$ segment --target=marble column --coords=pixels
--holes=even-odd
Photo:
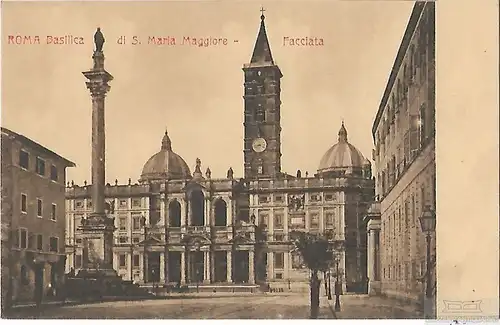
[[[227,264],[226,262],[227,268],[227,282],[232,282],[232,251],[227,251]]]
[[[89,254],[88,246],[84,253],[85,268],[95,269],[99,269],[109,276],[117,276],[116,272],[113,268],[113,234],[115,227],[112,219],[108,218],[105,203],[105,99],[106,95],[110,89],[108,82],[113,81],[113,76],[104,69],[104,56],[101,45],[96,44],[96,49],[93,54],[93,68],[82,73],[87,78],[86,85],[91,94],[92,102],[91,146],[92,150],[91,168],[92,184],[91,188],[92,208],[92,212],[89,217],[89,221],[79,226],[87,240],[86,239],[85,244],[94,246],[93,251],[98,254]]]
[[[209,251],[205,251],[204,254],[204,275],[203,282],[207,284],[210,283],[210,277],[211,279],[210,272],[210,253]]]
[[[165,255],[166,254],[162,253],[160,255],[160,282],[164,282],[165,280]]]
[[[251,250],[248,252],[249,264],[249,284],[255,284],[254,264],[254,259],[255,255],[253,250]]]
[[[181,252],[181,261],[180,265],[181,271],[181,284],[185,284],[186,282],[186,261],[185,252]]]

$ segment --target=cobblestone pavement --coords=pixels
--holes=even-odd
[[[10,313],[9,318],[68,319],[100,319],[104,318],[113,319],[149,319],[154,318],[171,319],[309,319],[309,295],[305,294],[249,294],[245,295],[237,294],[232,295],[228,294],[220,295],[215,294],[210,296],[206,295],[185,298],[136,301],[118,301],[45,308],[41,310],[33,309]],[[320,318],[326,319],[335,317],[325,298],[321,297]]]
[[[381,297],[377,297],[365,295],[344,295],[340,296],[341,310],[335,313],[337,319],[417,319],[422,317],[422,316],[415,306],[408,305],[404,305],[400,302],[395,300]],[[327,301],[333,309],[335,302],[335,296],[332,301]]]

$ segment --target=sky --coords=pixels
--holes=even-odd
[[[2,7],[2,126],[28,137],[76,163],[77,167],[67,169],[67,180],[80,184],[90,180],[91,148],[91,98],[82,72],[92,68],[93,37],[96,27],[100,26],[106,39],[104,47],[106,70],[114,76],[106,101],[106,181],[124,183],[130,178],[135,182],[140,176],[144,163],[160,149],[162,137],[167,127],[172,143],[172,149],[184,159],[193,171],[196,158],[201,158],[203,171],[209,166],[214,178],[224,178],[228,168],[232,167],[237,178],[243,176],[243,64],[249,63],[260,24],[261,5],[265,8],[266,26],[272,53],[284,76],[281,83],[282,155],[282,171],[294,174],[299,169],[312,175],[317,169],[321,157],[337,140],[337,134],[343,119],[347,128],[349,141],[370,159],[373,146],[371,128],[413,6],[412,1],[297,1],[277,2],[237,1],[181,2],[3,2]],[[147,44],[147,36],[172,36],[180,43],[183,36],[228,38],[230,44],[220,47],[159,46]],[[283,45],[283,37],[322,37],[324,46],[303,47]],[[46,35],[84,37],[84,45],[63,45],[45,44]],[[40,35],[41,44],[8,45],[8,35]],[[135,34],[143,41],[140,45],[129,44]],[[125,36],[128,44],[117,44],[119,36]]]

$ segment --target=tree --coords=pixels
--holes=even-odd
[[[310,288],[311,310],[310,318],[315,319],[318,317],[319,309],[320,280],[318,276],[318,272],[325,272],[330,269],[330,267],[334,260],[330,244],[327,238],[319,235],[297,231],[293,231],[291,234],[291,239],[294,246],[293,250],[298,251],[302,257],[304,263],[311,273]]]

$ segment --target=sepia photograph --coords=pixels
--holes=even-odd
[[[437,1],[322,1],[258,2],[254,1],[54,2],[8,2],[2,2],[1,271],[2,319],[436,319],[443,308],[438,308],[438,233],[436,147],[436,15]],[[480,311],[481,299],[443,301],[450,308]]]

